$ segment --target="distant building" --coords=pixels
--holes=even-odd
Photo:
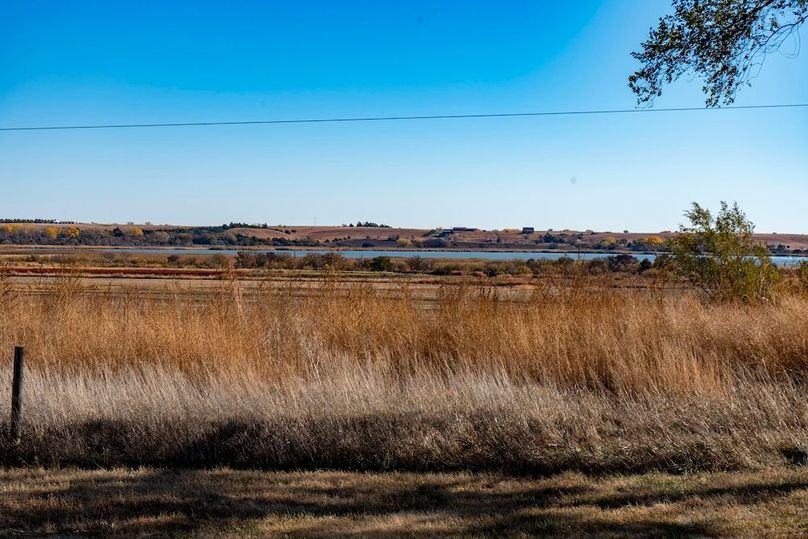
[[[524,234],[532,234],[535,232],[534,227],[523,227],[521,233]]]
[[[454,232],[471,232],[479,230],[477,228],[463,227],[453,227],[452,230]]]

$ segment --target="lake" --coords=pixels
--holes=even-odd
[[[555,260],[566,256],[574,259],[587,260],[601,258],[621,253],[597,253],[587,252],[583,253],[562,251],[552,252],[461,251],[395,250],[328,250],[306,249],[249,249],[250,253],[274,253],[297,257],[302,257],[308,254],[324,254],[336,252],[347,258],[357,259],[381,256],[398,257],[406,258],[416,256],[423,258],[448,259],[522,260],[534,259],[539,260]],[[147,254],[208,255],[217,254],[234,255],[245,249],[160,248],[117,248],[113,249],[103,249],[102,252],[118,253]],[[790,256],[772,256],[772,261],[779,266],[786,266],[795,265],[804,260],[808,262],[808,257]],[[640,260],[654,260],[656,255],[649,253],[628,253]]]

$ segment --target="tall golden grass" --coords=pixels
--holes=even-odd
[[[765,306],[705,305],[695,295],[557,288],[537,290],[528,301],[504,302],[492,292],[470,286],[446,286],[429,310],[413,300],[405,287],[394,297],[379,298],[370,287],[344,289],[327,280],[319,295],[299,298],[270,287],[245,294],[236,280],[225,281],[211,294],[143,297],[136,288],[122,294],[89,294],[76,277],[50,280],[43,295],[0,286],[0,349],[10,351],[12,344],[25,344],[29,360],[27,433],[20,448],[6,447],[6,453],[24,461],[122,464],[174,462],[282,467],[412,468],[472,468],[621,470],[756,467],[800,460],[808,445],[808,404],[804,388],[808,371],[808,299],[797,294]],[[7,366],[1,372],[7,386],[10,376]]]

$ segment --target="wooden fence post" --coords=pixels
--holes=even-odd
[[[14,353],[12,392],[11,425],[11,436],[14,444],[19,444],[21,435],[22,393],[24,360],[24,348],[20,346],[15,346]]]

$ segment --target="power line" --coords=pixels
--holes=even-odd
[[[731,106],[715,108],[697,107],[688,107],[645,109],[616,109],[594,110],[554,111],[500,113],[390,116],[313,118],[255,120],[235,121],[173,122],[159,123],[98,124],[82,125],[40,126],[22,126],[0,127],[0,131],[43,131],[66,130],[111,129],[182,127],[222,126],[334,123],[403,121],[463,119],[507,118],[530,117],[597,115],[635,114],[706,111],[746,110],[798,108],[808,107],[808,103],[797,103],[793,104],[775,104]]]

